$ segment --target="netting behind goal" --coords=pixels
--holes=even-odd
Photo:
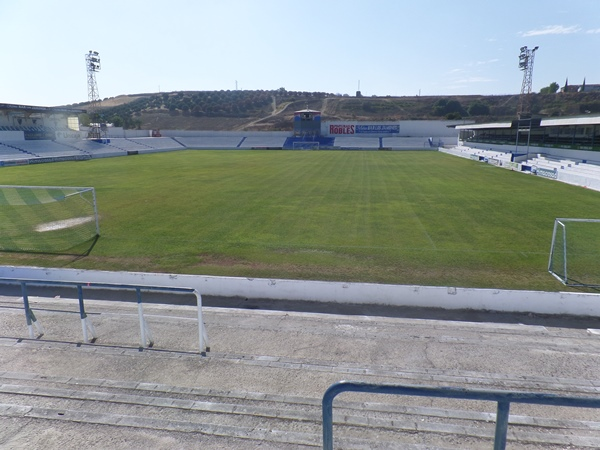
[[[98,218],[94,188],[66,187],[9,186],[0,186],[0,251],[61,253],[94,239],[99,235]]]
[[[596,287],[600,286],[600,219],[577,219],[561,218],[555,220],[549,262],[548,271],[565,285],[576,286]]]

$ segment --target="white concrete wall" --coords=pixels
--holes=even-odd
[[[355,304],[367,304],[484,310],[504,312],[527,312],[543,314],[566,314],[580,316],[600,316],[600,294],[483,289],[415,286],[363,283],[355,283],[224,277],[125,272],[90,271],[85,270],[5,266],[0,266],[0,278],[9,278],[64,281],[84,283],[90,282],[195,288],[203,295],[290,300],[303,300]]]
[[[107,130],[106,134],[107,138],[123,138],[125,137],[125,133],[123,128],[121,127],[108,127]]]
[[[574,185],[585,187],[593,190],[600,191],[600,179],[571,172],[567,170],[558,170],[557,176],[557,180],[563,182]]]
[[[153,136],[152,135],[152,131],[150,130],[124,130],[124,137],[127,138],[149,137]]]
[[[292,136],[292,132],[282,131],[261,132],[257,131],[252,132],[246,131],[206,131],[184,130],[161,130],[160,130],[162,137],[241,137],[239,138],[252,136],[263,137],[284,137]]]
[[[55,132],[55,140],[60,141],[79,140],[87,138],[87,132],[71,130],[62,130]]]

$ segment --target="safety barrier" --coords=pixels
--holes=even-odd
[[[0,278],[0,284],[19,284],[21,288],[23,303],[30,339],[35,339],[34,326],[38,333],[38,338],[42,336],[45,332],[42,325],[35,316],[29,304],[28,287],[33,285],[44,286],[52,286],[73,287],[77,289],[79,304],[79,313],[81,321],[84,342],[89,343],[97,338],[95,330],[86,313],[82,288],[120,290],[134,290],[137,296],[138,314],[140,330],[140,347],[151,347],[155,344],[143,314],[142,299],[142,291],[148,291],[167,292],[179,294],[195,294],[197,302],[197,313],[200,353],[204,354],[210,350],[207,334],[202,315],[202,297],[198,290],[193,288],[157,286],[150,286],[88,282],[84,283],[61,281],[4,278]]]
[[[323,450],[333,450],[333,399],[342,392],[354,392],[432,397],[450,398],[468,400],[480,400],[497,402],[496,424],[494,442],[494,450],[504,450],[506,446],[508,424],[510,403],[519,403],[558,406],[593,408],[600,408],[600,398],[559,396],[545,393],[518,392],[468,389],[462,388],[403,385],[372,384],[360,382],[342,381],[330,386],[326,391],[322,400],[323,428]]]

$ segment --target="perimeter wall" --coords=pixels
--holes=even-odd
[[[69,269],[0,266],[0,278],[8,278],[65,281],[80,283],[90,282],[195,288],[202,295],[264,299],[327,302],[353,304],[367,304],[426,307],[432,308],[486,310],[490,311],[585,316],[600,316],[600,294],[506,290],[398,285],[365,283],[353,283],[229,277],[164,274],[132,272],[115,272]]]

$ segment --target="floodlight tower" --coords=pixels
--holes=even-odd
[[[88,91],[88,97],[90,118],[96,114],[98,105],[100,99],[96,80],[96,72],[99,72],[101,68],[99,54],[97,51],[90,50],[85,56],[87,73]],[[88,137],[97,139],[101,137],[99,124],[93,122],[90,126]]]
[[[96,80],[95,74],[100,71],[101,67],[100,63],[99,52],[90,50],[85,56],[87,72],[88,88],[88,101],[90,104],[90,109],[95,109],[99,100],[99,95]]]
[[[520,119],[530,116],[531,99],[530,95],[532,87],[532,76],[535,52],[539,47],[537,46],[531,50],[527,48],[527,46],[520,47],[519,64],[519,69],[524,72],[521,91],[517,113],[517,117]]]

